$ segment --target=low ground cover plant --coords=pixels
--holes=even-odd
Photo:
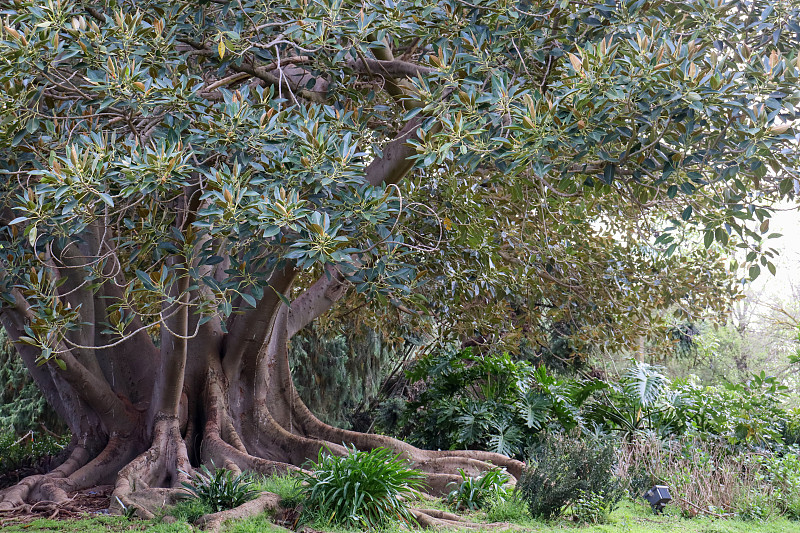
[[[423,478],[421,474],[411,468],[407,462],[388,449],[378,448],[368,451],[360,451],[352,447],[345,456],[336,456],[321,450],[317,460],[308,464],[309,473],[299,474],[304,484],[301,491],[308,516],[315,515],[325,523],[347,527],[380,528],[394,519],[410,525],[415,524],[415,519],[409,509],[408,500],[419,496]]]
[[[252,476],[248,472],[238,473],[226,469],[216,468],[213,472],[203,464],[192,476],[192,481],[182,483],[189,495],[199,500],[213,512],[218,512],[236,507],[254,498],[259,493],[255,489]]]
[[[463,509],[476,510],[484,507],[488,502],[506,499],[510,492],[506,486],[510,478],[504,470],[500,469],[489,470],[476,477],[469,476],[463,469],[458,469],[463,480],[459,483],[452,483],[451,488],[446,497],[446,502],[456,509]]]

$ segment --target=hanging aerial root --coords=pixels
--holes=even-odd
[[[174,504],[185,491],[180,488],[182,483],[191,480],[188,473],[192,471],[185,443],[181,437],[177,417],[161,417],[155,423],[151,447],[146,451],[132,460],[119,472],[113,493],[110,510],[117,513],[122,513],[129,509],[135,509],[135,514],[141,518],[149,519],[154,517],[156,511],[160,508]]]

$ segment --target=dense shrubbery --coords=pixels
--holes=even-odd
[[[549,434],[533,454],[526,470],[517,485],[517,489],[526,503],[532,516],[536,517],[553,518],[559,516],[568,508],[577,504],[576,511],[587,516],[589,506],[597,512],[598,502],[603,502],[599,513],[605,517],[623,497],[624,492],[616,475],[616,462],[615,445],[611,442],[597,442],[561,434]]]
[[[525,361],[515,361],[508,353],[477,355],[470,350],[445,349],[433,352],[420,360],[406,377],[421,390],[402,410],[397,432],[423,447],[444,449],[477,448],[525,458],[527,449],[536,446],[544,429],[572,431],[577,428],[585,433],[613,433],[629,439],[636,435],[655,435],[663,439],[687,436],[702,439],[724,438],[729,444],[772,446],[800,441],[800,416],[782,407],[788,390],[777,378],[760,374],[752,376],[746,383],[703,386],[692,380],[670,382],[663,373],[663,368],[635,362],[618,380],[556,377],[542,365],[534,367]]]
[[[16,434],[18,438],[29,431],[40,431],[43,426],[58,434],[64,432],[65,427],[38,389],[18,354],[11,344],[4,329],[0,326],[0,427],[4,431],[9,431]]]
[[[17,481],[22,476],[38,471],[44,467],[42,463],[61,452],[69,440],[69,437],[58,437],[46,434],[40,434],[29,432],[21,437],[14,433],[9,431],[0,433],[0,489]]]
[[[573,519],[584,522],[600,522],[620,496],[620,482],[636,500],[656,482],[666,483],[681,497],[678,504],[686,515],[703,514],[757,518],[775,514],[797,515],[800,510],[800,483],[788,465],[797,460],[797,451],[789,446],[800,441],[800,412],[786,409],[787,389],[778,379],[761,373],[740,384],[701,385],[693,379],[670,382],[662,368],[635,361],[618,379],[606,379],[554,376],[542,365],[536,367],[505,354],[475,354],[471,349],[434,351],[419,361],[407,376],[416,388],[416,396],[403,408],[398,431],[422,446],[437,448],[478,448],[509,454],[529,461],[529,469],[516,487],[534,516],[555,517],[568,510]],[[620,466],[618,478],[611,474],[615,467],[614,447],[619,449]],[[594,470],[604,481],[591,478],[589,464],[605,465]]]
[[[407,405],[400,419],[399,431],[414,443],[427,448],[451,449],[468,448],[482,449],[524,458],[527,449],[536,444],[542,430],[550,425],[571,430],[580,424],[580,407],[595,388],[603,384],[597,381],[580,382],[576,380],[559,379],[549,374],[543,364],[536,368],[525,361],[514,361],[508,353],[477,355],[468,347],[464,350],[448,349],[432,353],[421,359],[407,375],[410,382],[424,382],[425,386],[420,394]]]

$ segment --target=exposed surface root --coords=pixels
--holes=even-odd
[[[280,497],[276,494],[268,492],[264,492],[255,499],[247,502],[233,509],[228,510],[203,516],[195,524],[202,529],[214,532],[219,531],[224,523],[229,520],[245,518],[263,513],[267,511],[277,511],[280,507]]]
[[[441,511],[424,509],[410,509],[418,524],[424,528],[432,528],[439,529],[443,528],[476,529],[482,527],[482,524],[467,521],[455,515]]]
[[[250,470],[264,475],[282,474],[300,469],[290,464],[266,459],[251,455],[226,442],[217,434],[212,432],[206,435],[203,442],[202,459],[204,463],[213,462],[215,466],[236,471]]]
[[[111,510],[118,512],[126,508],[134,508],[138,517],[149,519],[153,517],[156,510],[160,507],[174,503],[180,492],[181,482],[189,480],[191,469],[185,444],[180,434],[177,417],[166,417],[156,421],[151,447],[126,465],[119,473],[112,496]]]
[[[55,494],[57,501],[47,497],[39,497],[39,488],[51,481],[67,478],[90,460],[90,455],[86,448],[77,445],[64,462],[49,473],[30,476],[22,480],[18,483],[0,492],[0,511],[8,511],[20,507],[24,507],[28,501],[34,499],[51,501],[57,503],[68,500],[66,494]]]
[[[292,409],[294,423],[301,428],[306,436],[337,443],[349,443],[364,451],[379,447],[388,448],[402,454],[420,470],[432,474],[448,473],[455,474],[461,469],[474,476],[494,467],[505,468],[515,482],[522,474],[524,463],[497,453],[473,450],[431,451],[417,448],[403,441],[388,436],[362,433],[337,428],[323,422],[312,413],[299,396],[292,383],[288,392],[292,399]],[[288,359],[277,364],[288,376]],[[438,486],[438,482],[432,479],[428,483],[433,487]]]

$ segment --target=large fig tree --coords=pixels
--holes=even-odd
[[[759,257],[759,223],[768,219],[760,195],[792,193],[800,18],[797,2],[691,0],[683,3],[639,0],[592,2],[492,0],[401,1],[297,0],[7,0],[0,3],[0,167],[0,287],[2,324],[38,386],[74,434],[63,463],[49,474],[29,478],[0,494],[0,510],[39,500],[62,501],[72,490],[113,482],[118,500],[149,514],[140,495],[168,493],[198,463],[271,473],[297,467],[324,447],[341,454],[346,443],[364,449],[385,446],[402,453],[427,475],[431,492],[442,491],[460,467],[474,473],[493,463],[519,475],[521,463],[486,451],[421,451],[391,438],[346,431],[321,423],[298,398],[289,370],[286,347],[292,336],[331,308],[350,288],[369,302],[456,323],[457,313],[515,315],[526,305],[557,322],[583,309],[598,327],[626,316],[632,327],[651,311],[702,308],[715,288],[714,251],[735,241]],[[652,223],[664,217],[677,220],[654,240]],[[681,246],[680,234],[691,224],[701,239]],[[523,288],[526,295],[511,306],[508,299]],[[465,332],[482,332],[477,317]]]

